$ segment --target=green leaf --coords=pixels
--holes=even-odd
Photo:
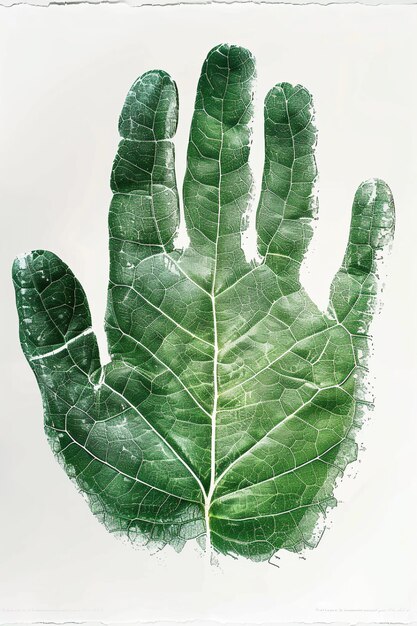
[[[121,138],[111,177],[113,196],[109,214],[110,272],[106,326],[111,363],[101,367],[84,291],[68,267],[51,252],[35,251],[16,260],[13,271],[23,350],[38,380],[44,403],[45,427],[52,449],[108,530],[152,546],[172,545],[179,551],[187,540],[197,539],[209,549],[263,561],[282,548],[297,551],[318,543],[318,523],[334,500],[334,483],[356,456],[355,435],[361,423],[363,381],[369,349],[368,331],[377,298],[377,265],[384,247],[392,240],[395,210],[388,186],[378,179],[362,183],[355,196],[349,240],[343,263],[332,284],[328,311],[324,313],[311,301],[299,280],[300,267],[312,234],[312,223],[316,210],[315,186],[317,174],[314,153],[316,138],[311,97],[305,87],[277,84],[265,100],[265,165],[257,216],[259,261],[247,261],[241,245],[243,225],[252,194],[252,179],[248,164],[255,64],[248,50],[221,44],[209,53],[201,72],[190,135],[183,195],[189,245],[180,250],[175,243],[179,225],[179,202],[175,177],[173,138],[177,123],[177,89],[171,78],[162,71],[147,72],[130,89],[119,122]]]

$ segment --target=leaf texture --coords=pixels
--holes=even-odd
[[[265,561],[282,548],[297,551],[318,542],[318,522],[333,503],[334,483],[356,456],[355,436],[361,422],[361,393],[369,348],[368,332],[378,293],[377,265],[384,248],[393,240],[394,204],[387,184],[375,179],[360,184],[354,200],[349,240],[343,263],[332,284],[328,312],[321,311],[310,299],[299,280],[300,267],[312,234],[312,221],[317,211],[314,113],[311,96],[303,86],[278,83],[265,99],[265,163],[257,215],[259,261],[247,261],[242,248],[243,223],[253,194],[249,162],[255,62],[248,50],[223,44],[210,51],[202,69],[191,127],[183,197],[189,245],[182,249],[175,247],[180,215],[172,139],[177,127],[178,101],[176,85],[165,71],[150,71],[139,78],[129,91],[118,123],[121,137],[111,176],[113,195],[109,216],[110,266],[106,328],[111,362],[101,368],[85,293],[67,265],[51,252],[38,250],[16,259],[13,270],[23,350],[38,380],[44,404],[45,428],[53,450],[78,488],[86,494],[92,510],[110,531],[157,548],[169,544],[180,550],[188,539],[197,539],[219,552]]]

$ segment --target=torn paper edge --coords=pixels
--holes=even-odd
[[[115,5],[120,4],[128,6],[137,7],[192,5],[231,5],[242,4],[271,5],[300,6],[305,5],[328,6],[341,6],[348,5],[380,7],[383,6],[411,6],[417,4],[417,0],[0,0],[0,7],[4,7],[8,8],[25,5],[46,8],[50,6],[91,5]]]

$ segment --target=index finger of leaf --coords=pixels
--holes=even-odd
[[[167,73],[160,71],[151,71],[140,77],[130,89],[120,117],[119,128],[122,137],[113,166],[111,184],[114,194],[109,212],[110,262],[109,303],[106,320],[110,354],[115,354],[121,330],[126,332],[124,325],[129,323],[131,295],[135,285],[138,265],[147,258],[173,250],[173,240],[177,231],[179,219],[179,208],[174,165],[174,148],[171,139],[176,130],[178,102],[176,86]]]

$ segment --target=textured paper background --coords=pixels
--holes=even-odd
[[[415,620],[416,575],[415,560],[416,479],[415,464],[416,418],[416,281],[415,236],[417,225],[415,186],[417,167],[417,87],[415,76],[417,49],[417,7],[313,7],[226,5],[129,8],[107,5],[39,8],[21,6],[2,11],[0,23],[0,137],[0,176],[2,207],[1,285],[2,407],[0,450],[1,529],[0,534],[0,623],[9,624],[24,622],[144,622],[167,621],[285,623],[292,622],[409,623]],[[372,368],[375,377],[376,409],[362,437],[367,449],[337,495],[343,501],[332,515],[333,524],[316,550],[302,558],[284,553],[278,568],[225,559],[218,570],[207,571],[199,554],[190,546],[179,556],[169,550],[154,558],[114,540],[96,521],[50,453],[42,429],[42,406],[36,383],[20,352],[9,267],[15,254],[38,246],[54,250],[70,264],[86,288],[102,345],[107,273],[107,211],[110,198],[109,174],[118,139],[117,119],[127,89],[139,73],[157,66],[169,70],[177,81],[180,92],[180,121],[177,139],[177,174],[181,182],[189,124],[199,70],[206,52],[216,43],[232,40],[251,49],[258,60],[257,112],[252,160],[258,181],[262,166],[262,97],[275,81],[303,82],[314,93],[319,130],[320,216],[305,278],[309,290],[324,306],[330,280],[343,255],[354,191],[361,180],[377,175],[386,179],[394,191],[397,209],[397,233],[389,268],[383,313],[374,325],[376,352]]]
[[[311,4],[322,5],[345,4],[360,4],[373,6],[386,5],[403,5],[416,4],[417,0],[0,0],[0,6],[8,7],[23,4],[38,6],[60,5],[73,4],[126,4],[132,6],[158,6],[184,4],[234,4],[239,3],[262,4],[277,4],[300,5]]]
[[[351,4],[360,4],[373,6],[386,5],[403,5],[416,4],[417,0],[0,0],[0,6],[8,7],[23,4],[38,6],[60,5],[73,4],[126,4],[132,6],[158,6],[184,4],[233,4],[240,3],[263,4],[278,4],[299,5],[314,4],[318,5]]]

